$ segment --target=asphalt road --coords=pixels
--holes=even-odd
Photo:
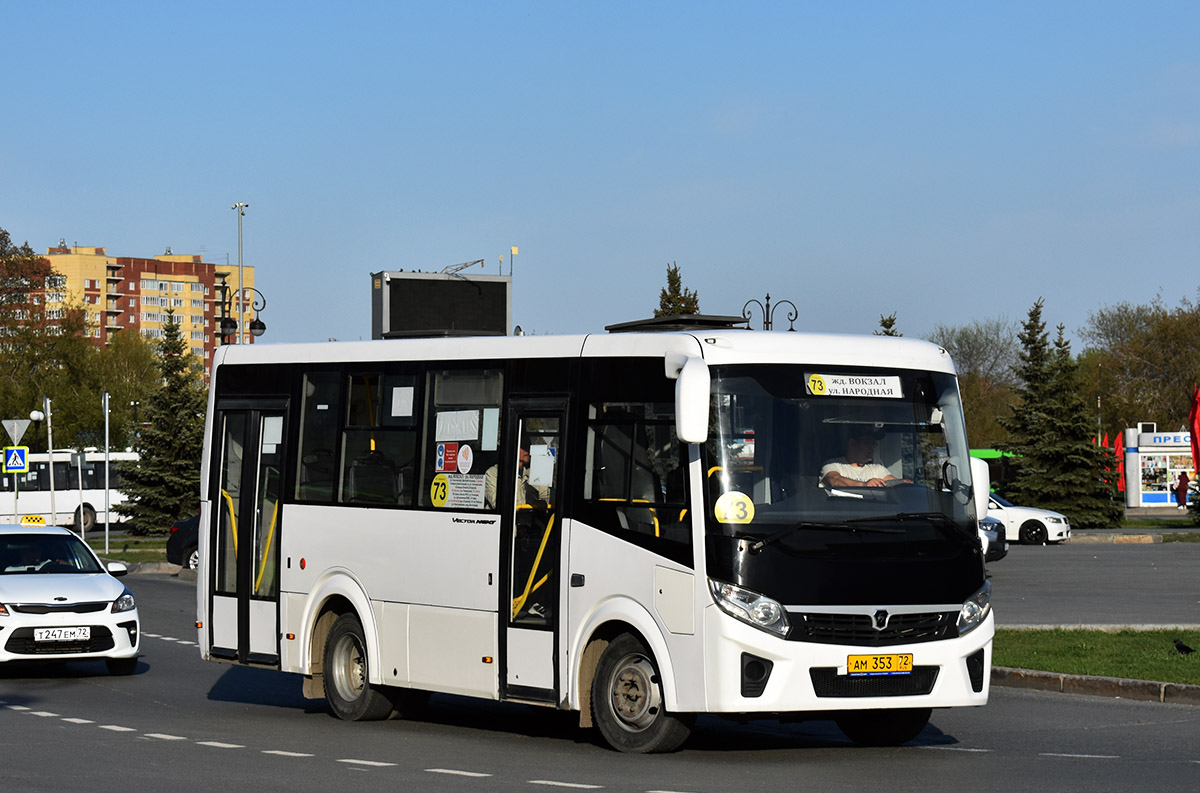
[[[120,791],[170,788],[182,793],[228,787],[324,792],[350,785],[362,790],[479,791],[536,791],[555,788],[694,793],[797,789],[873,791],[983,790],[1200,790],[1200,708],[993,687],[987,708],[936,711],[930,725],[911,746],[869,750],[852,744],[829,722],[738,724],[706,716],[682,752],[665,756],[626,756],[605,749],[561,713],[438,695],[420,720],[346,724],[330,716],[323,702],[303,699],[295,676],[201,662],[194,642],[193,587],[171,575],[129,576],[143,616],[143,656],[135,676],[109,678],[100,664],[0,668],[0,791]],[[991,570],[1002,624],[1067,621],[1044,603],[1067,606],[1065,614],[1095,613],[1104,623],[1160,609],[1176,576],[1186,579],[1186,563],[1200,548],[1179,546],[1018,548]],[[1140,570],[1130,583],[1096,589],[1097,581],[1119,582]]]
[[[1069,544],[1050,546],[1011,546],[1007,557],[987,566],[993,589],[993,605],[999,626],[1056,625],[1155,625],[1200,627],[1200,543],[1090,544]]]

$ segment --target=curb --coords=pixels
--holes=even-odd
[[[992,667],[991,685],[1006,687],[1013,687],[1072,694],[1082,694],[1143,701],[1200,706],[1200,686],[1097,676],[1078,675],[1003,667]]]
[[[1129,534],[1109,533],[1087,534],[1087,535],[1073,533],[1065,544],[1135,544],[1158,543],[1164,542],[1162,533]]]

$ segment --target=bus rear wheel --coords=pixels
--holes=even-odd
[[[640,640],[629,634],[621,634],[607,646],[599,659],[593,680],[591,697],[593,721],[608,744],[619,751],[631,753],[669,752],[678,748],[690,735],[693,717],[668,713],[663,704],[661,677],[653,658]]]
[[[931,714],[931,708],[922,709],[893,709],[850,711],[840,712],[835,718],[838,728],[849,738],[856,743],[867,746],[896,746],[912,740],[917,737],[927,724]]]
[[[85,503],[75,509],[74,516],[74,528],[78,531],[90,531],[95,527],[97,518],[95,510],[91,505]]]
[[[369,683],[369,663],[363,629],[355,614],[344,614],[335,621],[327,638],[323,661],[323,681],[326,698],[332,711],[338,718],[349,721],[360,721],[385,719],[391,714],[393,706],[389,698]]]

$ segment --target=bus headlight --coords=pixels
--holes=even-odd
[[[727,614],[754,627],[785,637],[789,630],[789,624],[785,610],[779,602],[760,594],[725,582],[709,579],[710,590],[715,603]]]
[[[982,623],[990,612],[990,605],[991,587],[990,582],[985,582],[983,586],[963,604],[957,622],[959,635],[966,634]]]

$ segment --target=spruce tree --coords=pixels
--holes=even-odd
[[[874,335],[892,337],[900,337],[904,335],[896,328],[897,316],[896,311],[887,316],[880,315],[880,328],[874,331]]]
[[[660,317],[693,314],[699,313],[698,297],[696,291],[683,288],[679,267],[673,261],[667,268],[667,286],[660,291],[660,307],[654,311],[654,317]]]
[[[200,468],[207,394],[173,312],[169,311],[163,337],[157,346],[155,362],[162,381],[143,404],[144,425],[133,447],[140,455],[139,464],[122,469],[123,489],[129,500],[118,508],[127,518],[126,527],[131,534],[140,535],[164,533],[175,520],[198,512],[200,496]]]
[[[1021,384],[1013,391],[1019,402],[1012,406],[1012,414],[1000,421],[1009,433],[1009,441],[1004,448],[1018,456],[1015,476],[1005,495],[1020,505],[1052,509],[1066,514],[1074,527],[1085,528],[1116,525],[1122,508],[1114,499],[1110,472],[1112,458],[1092,440],[1088,412],[1079,391],[1078,366],[1072,357],[1061,324],[1052,350],[1042,315],[1043,301],[1039,297],[1022,326],[1020,362],[1015,368]]]

